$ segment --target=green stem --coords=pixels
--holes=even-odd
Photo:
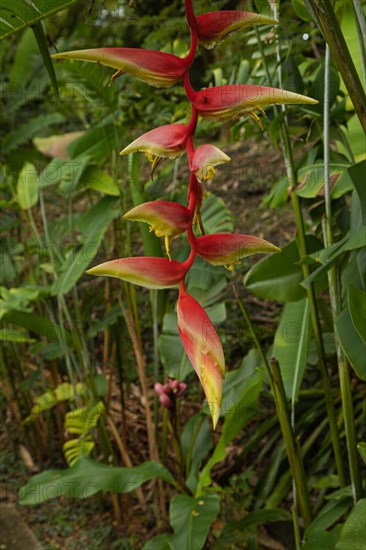
[[[337,428],[335,408],[333,400],[331,384],[327,368],[325,348],[321,330],[320,319],[314,287],[312,283],[307,290],[307,295],[309,302],[311,324],[315,338],[319,359],[319,364],[323,385],[332,442],[337,470],[341,486],[345,486],[345,473],[341,450],[339,433]],[[304,222],[299,198],[294,191],[297,186],[297,178],[293,153],[288,131],[286,120],[284,119],[280,125],[282,144],[282,149],[291,190],[291,198],[295,216],[297,232],[297,242],[301,260],[307,255],[307,247]],[[276,45],[276,55],[278,67],[278,74],[280,86],[282,79],[279,44]],[[303,263],[302,268],[304,280],[310,275],[310,269],[308,264]],[[276,19],[278,19],[278,14],[274,13]],[[279,109],[275,106],[275,113]],[[277,11],[277,6],[275,3],[274,7]]]
[[[366,85],[366,46],[365,48],[366,42],[366,20],[361,5],[360,0],[353,0],[353,7],[355,18],[355,22],[357,27],[357,31],[361,58],[363,70],[364,86]]]
[[[153,368],[154,384],[159,381],[159,358],[158,339],[159,335],[158,326],[158,290],[151,290],[152,313],[153,317]],[[159,420],[159,400],[157,394],[154,393],[153,413],[155,436],[156,441],[158,441],[159,433],[159,428],[158,424]]]
[[[354,64],[345,39],[342,32],[332,6],[329,0],[307,0],[325,39],[329,46],[332,55],[336,62],[353,104],[355,110],[364,131],[366,132],[366,95]]]
[[[233,287],[234,293],[237,299],[241,311],[248,326],[251,335],[261,357],[266,372],[268,377],[275,404],[290,466],[291,473],[295,483],[298,497],[299,504],[305,527],[311,524],[311,512],[310,503],[303,461],[299,447],[296,443],[290,420],[286,397],[284,392],[281,374],[277,362],[273,359],[270,365],[267,359],[262,346],[257,336],[243,301],[240,298],[234,285]]]
[[[295,440],[291,425],[287,402],[278,362],[273,358],[270,364],[270,369],[273,381],[272,390],[274,398],[283,437],[291,470],[296,486],[299,504],[304,522],[305,528],[309,526],[311,522],[311,510],[307,484],[303,462],[300,449]]]
[[[337,266],[333,266],[328,271],[328,278],[331,308],[333,320],[340,384],[342,399],[342,405],[345,427],[348,457],[352,489],[353,497],[355,502],[361,498],[362,494],[362,487],[358,464],[358,458],[354,418],[354,412],[348,364],[340,341],[335,321],[340,313],[341,309],[340,287],[338,283],[337,270]],[[329,90],[330,50],[327,44],[325,60],[324,119],[324,180],[325,202],[325,218],[323,226],[323,233],[324,243],[326,248],[333,244],[331,192],[329,172],[330,153],[329,114]]]
[[[346,483],[345,473],[336,418],[336,413],[332,393],[331,383],[327,368],[325,348],[321,328],[315,290],[312,283],[307,290],[307,294],[309,302],[311,322],[319,358],[319,365],[323,386],[330,431],[338,476],[339,476],[340,485],[344,487]],[[304,226],[300,202],[298,197],[292,190],[291,197],[296,219],[297,231],[297,239],[300,256],[300,258],[304,258],[307,254],[307,249]],[[308,264],[302,264],[303,277],[306,278],[310,275],[310,269]]]
[[[271,372],[269,368],[269,364],[266,356],[252,323],[245,306],[238,293],[236,287],[232,284],[233,291],[238,302],[239,307],[241,311],[249,329],[250,334],[257,349],[260,355],[271,385],[274,383],[271,376]]]

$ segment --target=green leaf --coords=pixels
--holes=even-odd
[[[219,511],[220,504],[218,495],[214,494],[211,494],[196,498],[185,495],[178,495],[174,496],[171,502],[169,516],[171,525],[174,530],[174,534],[171,539],[174,550],[201,550],[206,540],[210,527],[216,518]]]
[[[92,428],[96,426],[100,417],[105,411],[105,407],[102,401],[95,404],[68,412],[65,417],[64,428],[68,433],[78,435],[79,437],[66,441],[63,447],[63,451],[68,464],[72,466],[74,464],[82,457],[88,456],[94,447],[90,432]]]
[[[313,198],[317,196],[324,187],[324,163],[317,163],[319,164],[314,164],[300,168],[298,172],[298,182],[299,184],[295,191],[297,195],[306,198]],[[336,184],[340,179],[349,166],[348,164],[343,164],[329,163],[329,176],[332,186]]]
[[[130,191],[133,204],[135,206],[142,204],[144,201],[143,195],[141,191],[141,185],[139,171],[139,160],[136,154],[128,154],[128,175],[130,187]],[[148,226],[144,223],[139,223],[138,226],[143,243],[144,253],[147,256],[163,256],[161,241],[151,232],[149,230]]]
[[[275,335],[273,351],[274,357],[278,360],[286,394],[293,402],[297,401],[298,396],[306,365],[309,350],[310,340],[310,328],[309,305],[307,298],[300,301],[287,303],[284,308],[281,317],[280,323]]]
[[[250,292],[259,297],[279,301],[294,301],[299,300],[305,297],[305,291],[300,285],[303,279],[302,268],[296,263],[299,259],[298,249],[296,243],[292,242],[283,248],[281,252],[265,257],[253,266],[244,278],[244,284]]]
[[[357,502],[350,515],[343,526],[339,540],[335,547],[335,550],[366,550],[366,499],[362,499]]]
[[[206,233],[221,233],[226,232],[231,233],[234,229],[233,218],[231,213],[222,199],[211,193],[208,198],[204,200],[202,210],[202,220]]]
[[[270,191],[263,199],[263,204],[268,208],[278,208],[285,205],[289,198],[289,181],[287,175],[286,175],[282,177],[281,176],[280,180],[273,185]],[[282,123],[286,113],[280,113],[276,119],[270,123],[270,128],[273,135],[274,131],[273,127],[276,123],[277,127],[281,122]]]
[[[257,412],[257,403],[259,394],[263,380],[263,370],[257,369],[247,381],[239,399],[227,412],[225,418],[220,438],[216,446],[212,456],[202,471],[200,475],[196,493],[198,496],[202,494],[205,486],[210,484],[211,480],[211,471],[215,464],[224,459],[226,455],[226,447],[238,434],[243,427]]]
[[[28,333],[2,324],[0,324],[0,341],[5,342],[27,343],[31,343],[35,342],[35,339],[28,336]]]
[[[364,442],[360,442],[362,443],[357,444],[357,447],[360,454],[365,464],[366,464],[366,443]]]
[[[103,170],[97,165],[90,165],[85,169],[80,181],[84,185],[89,188],[97,191],[106,195],[115,196],[119,196],[120,194],[119,188],[114,180],[107,172]]]
[[[44,168],[39,177],[39,188],[45,188],[57,184],[60,182],[64,185],[64,187],[69,185],[73,189],[77,184],[79,180],[83,177],[83,173],[88,169],[87,165],[89,161],[89,157],[80,157],[70,160],[66,160],[56,157]]]
[[[119,213],[118,200],[109,197],[105,197],[79,218],[79,229],[84,233],[84,238],[80,249],[66,260],[62,268],[62,272],[53,287],[53,294],[63,294],[68,292],[81,276],[97,253],[104,234],[110,223]]]
[[[10,35],[36,23],[64,9],[69,6],[78,4],[79,0],[54,0],[32,0],[32,3],[25,0],[18,0],[14,1],[7,1],[3,2],[1,8],[0,31],[0,39]]]
[[[27,416],[23,422],[25,424],[32,422],[41,414],[46,411],[54,407],[57,403],[74,399],[74,388],[72,384],[68,383],[62,383],[55,388],[55,390],[48,390],[37,398],[31,410],[31,413]]]
[[[117,126],[116,124],[106,122],[105,124],[94,128],[69,144],[67,148],[70,158],[75,159],[76,157],[87,156],[91,158],[95,161],[100,161],[109,156],[111,151],[120,150],[125,130],[122,126]]]
[[[301,19],[306,22],[308,22],[312,21],[312,16],[309,12],[305,4],[304,0],[293,0],[292,2],[292,6],[297,16]]]
[[[3,154],[8,153],[29,140],[40,132],[55,124],[60,124],[65,121],[65,117],[59,113],[48,113],[47,115],[43,114],[34,117],[29,121],[19,127],[15,130],[7,134],[2,143]]]
[[[174,550],[171,540],[171,535],[170,535],[162,534],[164,535],[159,535],[155,537],[149,541],[144,545],[143,550]]]
[[[362,226],[352,234],[344,237],[338,242],[326,248],[317,251],[307,256],[323,264],[328,264],[333,260],[343,253],[352,250],[365,247],[366,245],[366,226]]]
[[[221,411],[221,416],[225,416],[240,399],[243,392],[250,378],[256,370],[262,363],[259,353],[256,349],[251,349],[243,359],[239,368],[226,373],[223,384],[223,389]]]
[[[205,458],[212,447],[212,437],[210,425],[207,416],[200,412],[192,417],[186,424],[181,436],[181,447],[186,466],[186,471],[187,477],[185,482],[188,488],[194,493],[197,485],[199,468],[204,458]]]
[[[192,368],[185,354],[183,346],[178,335],[160,334],[158,342],[158,346],[161,359],[168,376],[179,380],[183,380],[192,372]]]
[[[307,106],[307,109],[316,113],[322,113],[324,108],[324,101],[325,79],[325,64],[326,63],[322,62],[315,78],[308,90],[309,95],[320,102],[316,105]],[[329,75],[329,107],[333,104],[337,97],[339,91],[340,81],[340,77],[338,71],[331,67],[330,66]]]
[[[364,182],[366,179],[366,160],[364,160],[350,167],[348,171],[350,176],[352,180],[358,195],[361,207],[362,213],[362,223],[366,225],[366,192]]]
[[[185,495],[177,495],[173,497],[170,507],[170,523],[174,530],[174,535],[159,535],[150,540],[144,545],[143,550],[201,550],[205,543],[210,526],[214,522],[219,510],[219,497],[215,494],[210,494],[200,498],[196,498]]]
[[[31,312],[31,307],[30,302],[36,301],[39,297],[47,294],[46,290],[40,286],[32,285],[25,285],[23,286],[9,289],[4,287],[0,287],[0,292],[1,296],[0,303],[0,320],[8,313],[12,311],[16,311]]]
[[[87,498],[101,491],[109,491],[119,493],[126,493],[131,492],[150,479],[159,478],[176,487],[176,483],[170,473],[164,466],[155,462],[145,462],[138,466],[129,468],[123,467],[115,467],[99,463],[89,458],[81,458],[76,464],[65,470],[54,469],[45,471],[32,477],[30,481],[20,489],[19,499],[21,505],[37,505],[45,501],[62,496],[69,498]]]
[[[59,191],[63,194],[68,198],[70,198],[76,189],[80,179],[90,160],[90,156],[84,155],[86,156],[80,156],[64,163],[62,172],[63,176],[60,182]]]
[[[348,290],[348,306],[353,325],[359,335],[366,345],[366,292],[356,288],[351,285]]]
[[[243,540],[248,528],[254,525],[261,525],[269,523],[275,523],[285,521],[291,521],[291,516],[288,511],[274,508],[275,509],[256,510],[250,513],[242,519],[240,520],[227,523],[216,542],[214,549],[220,550],[223,544],[230,543],[232,544]]]
[[[60,102],[60,98],[57,81],[53,64],[50,55],[46,36],[45,35],[42,23],[39,21],[32,26],[33,32],[35,36],[38,46],[40,52],[45,66],[47,71],[50,78],[51,83],[57,98]]]
[[[32,334],[37,334],[40,338],[45,337],[52,341],[59,341],[61,330],[59,326],[49,321],[45,318],[31,313],[16,311],[10,311],[5,314],[2,319],[3,322],[8,323],[25,328]],[[73,340],[69,332],[63,328],[62,332],[68,344],[72,345]]]
[[[358,229],[350,236],[346,236],[337,243],[325,249],[320,250],[315,253],[308,256],[308,258],[312,258],[324,264],[316,269],[306,278],[302,281],[301,285],[305,288],[309,288],[311,284],[323,278],[326,272],[335,264],[338,257],[342,254],[346,252],[365,247],[366,245],[366,227],[364,225]],[[346,270],[351,263],[349,263]]]
[[[333,549],[338,539],[341,526],[336,526],[333,530],[329,529],[348,511],[352,504],[352,498],[347,497],[340,500],[333,500],[325,505],[320,511],[305,533],[305,537],[306,541],[303,547],[303,550],[321,550],[325,548]]]
[[[19,174],[17,185],[17,196],[18,202],[20,206],[23,210],[29,209],[37,203],[38,199],[38,177],[36,169],[34,165],[28,162],[26,162],[23,167]]]
[[[348,303],[336,320],[336,325],[339,337],[344,351],[357,376],[361,379],[366,381],[366,347],[364,342],[355,328],[351,318]]]

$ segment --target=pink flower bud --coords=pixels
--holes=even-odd
[[[168,409],[172,408],[173,404],[172,401],[169,396],[165,393],[164,393],[159,396],[160,405],[161,404],[164,408],[168,408]]]
[[[159,396],[160,396],[165,393],[165,387],[160,383],[156,383],[154,386],[155,393]]]
[[[176,397],[180,397],[184,392],[186,390],[187,386],[185,383],[181,382],[180,381],[178,390],[176,394]]]

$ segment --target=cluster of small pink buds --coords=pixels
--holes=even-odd
[[[186,383],[176,380],[172,379],[168,379],[167,384],[156,383],[154,387],[156,393],[159,397],[160,404],[165,408],[170,409],[174,406],[175,399],[179,398],[183,394],[187,387]]]
[[[166,288],[180,284],[177,312],[179,332],[184,348],[204,390],[215,427],[219,418],[222,394],[222,384],[225,373],[225,360],[220,340],[207,314],[196,300],[186,291],[184,280],[197,254],[212,265],[224,266],[230,269],[243,258],[251,254],[278,252],[279,248],[262,239],[248,235],[221,233],[206,235],[200,214],[206,183],[212,180],[216,166],[231,160],[225,153],[213,145],[205,144],[195,149],[193,139],[199,117],[221,122],[248,115],[263,128],[257,112],[265,116],[262,108],[275,103],[318,103],[313,99],[292,92],[270,87],[244,84],[211,87],[200,91],[193,90],[190,83],[189,70],[194,60],[198,44],[210,49],[220,43],[232,32],[252,25],[265,24],[277,24],[275,20],[253,13],[231,10],[206,13],[196,16],[193,11],[192,0],[185,0],[186,16],[192,38],[187,56],[182,58],[163,52],[130,48],[101,48],[59,53],[53,57],[98,62],[116,69],[111,82],[125,72],[151,85],[159,87],[170,87],[183,79],[187,98],[191,105],[191,116],[188,124],[170,124],[148,131],[123,149],[121,155],[137,152],[145,152],[152,165],[152,174],[162,158],[174,159],[187,153],[190,175],[187,202],[187,206],[167,201],[154,201],[139,205],[125,215],[126,219],[148,223],[158,237],[164,237],[168,258],[152,257],[123,258],[106,262],[89,270],[90,274],[114,277],[149,288]],[[192,251],[186,261],[180,262],[171,259],[171,241],[185,232]],[[166,406],[171,402],[171,396],[164,391],[161,395]],[[199,237],[194,233],[197,228],[200,233]]]

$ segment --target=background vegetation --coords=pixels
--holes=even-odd
[[[1,128],[1,340],[2,480],[8,500],[20,499],[23,514],[32,523],[46,548],[243,548],[362,548],[364,543],[366,435],[365,431],[366,327],[365,242],[365,98],[365,2],[335,2],[335,18],[340,30],[327,37],[327,14],[317,12],[320,2],[283,1],[277,6],[267,0],[193,3],[197,14],[218,9],[245,9],[279,17],[279,27],[254,27],[235,33],[219,49],[199,50],[190,75],[194,88],[229,83],[266,84],[302,93],[320,100],[316,106],[267,109],[263,132],[247,117],[223,126],[200,120],[196,142],[216,142],[233,160],[218,172],[202,208],[206,232],[236,231],[259,235],[284,248],[282,253],[260,260],[247,260],[233,272],[196,261],[189,275],[188,288],[207,310],[223,341],[229,371],[225,380],[221,425],[213,435],[199,385],[180,344],[175,313],[176,291],[145,291],[111,279],[92,279],[83,273],[93,263],[133,255],[164,255],[159,239],[135,224],[122,221],[121,214],[140,202],[157,199],[184,201],[189,175],[179,161],[162,163],[151,181],[147,159],[118,157],[118,152],[139,135],[159,125],[188,120],[189,106],[182,86],[158,90],[124,75],[108,88],[111,71],[99,65],[67,61],[51,65],[48,52],[107,46],[143,47],[184,55],[190,40],[182,2],[132,2],[105,1],[42,2],[43,20],[20,0],[16,5],[24,10],[14,15],[14,6],[3,8],[1,31],[3,118]],[[152,386],[170,377],[186,381],[188,388],[178,401],[174,416],[160,409]],[[333,52],[343,35],[356,70],[349,77]],[[300,495],[292,481],[303,465],[306,473],[304,490]],[[173,258],[186,258],[187,244],[176,240]],[[349,87],[348,76],[359,99],[356,104]]]

